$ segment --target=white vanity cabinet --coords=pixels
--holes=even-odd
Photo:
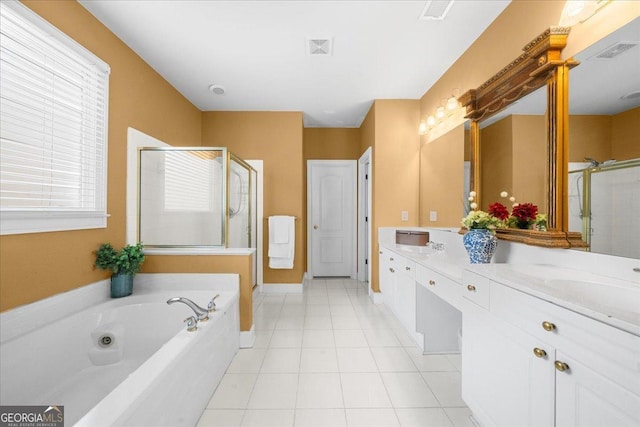
[[[398,270],[398,256],[393,252],[386,249],[381,249],[379,259],[379,283],[380,291],[383,296],[383,301],[391,310],[395,312],[395,300],[396,278],[396,273]]]
[[[380,250],[379,267],[380,274],[379,278],[380,290],[383,296],[383,302],[395,315],[407,332],[421,349],[423,342],[423,336],[416,331],[416,294],[415,271],[416,266],[415,261],[384,248]]]
[[[540,425],[545,426],[640,426],[640,337],[465,270],[463,276],[463,288],[466,302],[463,316],[462,387],[463,397],[482,426]]]

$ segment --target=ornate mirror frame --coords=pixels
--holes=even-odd
[[[509,229],[498,229],[497,234],[501,239],[521,242],[538,246],[567,248],[585,246],[580,233],[568,232],[568,205],[566,201],[568,176],[567,171],[568,147],[568,70],[579,64],[571,59],[562,61],[561,52],[565,48],[570,27],[550,27],[526,45],[521,55],[476,89],[469,90],[460,97],[459,101],[466,109],[466,117],[471,120],[472,167],[470,188],[476,191],[478,203],[482,196],[479,191],[481,176],[480,170],[481,148],[479,121],[490,117],[530,93],[543,86],[547,86],[547,106],[546,123],[547,157],[546,210],[548,217],[548,231]]]

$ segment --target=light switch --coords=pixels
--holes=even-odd
[[[429,217],[430,221],[437,221],[437,211],[430,211],[430,215]]]
[[[401,220],[403,221],[407,221],[409,220],[409,216],[408,211],[401,211]]]

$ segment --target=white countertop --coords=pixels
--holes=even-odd
[[[456,282],[461,284],[462,280],[462,270],[470,265],[469,261],[463,259],[450,257],[446,252],[437,252],[429,248],[396,244],[382,246],[385,248],[414,261]]]
[[[532,264],[479,264],[467,266],[468,270],[499,283],[586,316],[631,333],[640,337],[640,284],[634,282],[616,279],[578,270],[548,265]]]

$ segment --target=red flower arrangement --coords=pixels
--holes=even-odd
[[[497,218],[502,221],[504,221],[508,219],[510,215],[508,210],[505,206],[498,202],[492,203],[494,204],[489,205],[489,214]]]
[[[527,222],[535,220],[538,213],[538,209],[537,206],[530,203],[521,203],[523,204],[518,204],[513,207],[512,211],[512,215],[519,221]]]

